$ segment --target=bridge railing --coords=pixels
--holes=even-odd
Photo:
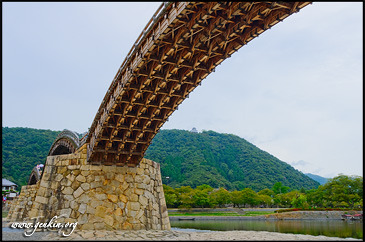
[[[101,126],[107,117],[108,112],[115,102],[115,97],[117,97],[121,90],[132,75],[133,67],[136,67],[142,60],[142,58],[135,58],[132,64],[131,59],[136,56],[136,52],[140,51],[140,57],[144,56],[152,46],[154,42],[167,27],[171,21],[168,20],[174,19],[182,9],[186,6],[187,2],[164,2],[159,7],[144,28],[127,55],[112,82],[102,102],[91,126],[89,130],[90,132],[87,138],[92,147],[93,140],[95,140],[95,135],[92,135],[98,133],[96,129],[100,132],[100,128],[94,126]],[[166,15],[164,21],[160,21],[161,17],[165,14],[167,10],[172,4],[175,8],[169,14],[167,17]],[[117,87],[115,88],[119,80],[122,80]],[[153,35],[152,38],[148,38],[151,34]],[[124,72],[123,78],[120,76]],[[144,40],[145,44],[141,47]]]

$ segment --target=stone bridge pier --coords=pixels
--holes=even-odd
[[[21,194],[10,210],[7,220],[14,221],[30,220],[38,216],[40,221],[48,222],[55,216],[62,217],[57,219],[57,222],[65,223],[70,222],[77,222],[77,229],[136,230],[142,229],[169,230],[170,226],[164,195],[159,164],[150,160],[144,159],[135,167],[122,166],[89,165],[86,160],[87,154],[86,143],[73,153],[53,156],[48,156],[41,179],[34,185],[23,186]]]

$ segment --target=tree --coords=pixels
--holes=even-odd
[[[258,192],[259,195],[266,195],[272,197],[273,197],[275,193],[271,190],[267,188],[264,189]]]
[[[257,195],[253,190],[249,188],[246,188],[242,190],[241,193],[243,203],[246,207],[247,205],[251,206],[254,206],[258,204],[258,199]]]
[[[210,196],[211,198],[211,202],[218,205],[219,207],[223,207],[225,205],[230,203],[231,201],[230,193],[225,189],[223,188],[219,188],[219,189],[212,192],[211,192]]]
[[[304,209],[309,207],[309,206],[306,200],[306,196],[304,194],[300,194],[300,195],[293,198],[291,203],[293,207],[297,208],[301,208]]]
[[[348,176],[341,174],[338,176],[328,180],[326,184],[323,185],[323,195],[324,199],[328,201],[327,205],[331,207],[340,206],[347,207],[345,204],[347,203],[349,207],[354,208],[355,203],[359,203],[362,198],[363,194],[363,181],[362,177],[358,176]]]
[[[210,200],[208,196],[208,191],[206,190],[195,189],[192,196],[193,202],[193,203],[195,206],[196,207],[210,207],[211,203],[210,204]]]
[[[271,196],[270,196],[263,194],[258,194],[258,203],[263,206],[266,207],[271,207],[274,203],[274,201]]]
[[[290,188],[286,186],[283,186],[281,182],[278,182],[274,184],[272,190],[274,191],[275,195],[278,194],[286,193],[288,192]]]
[[[180,202],[179,208],[189,208],[193,207],[194,202],[192,198],[194,194],[194,193],[193,189],[189,186],[182,186],[184,187],[176,188],[175,190],[177,193],[178,199]]]
[[[243,203],[243,199],[242,192],[240,191],[235,190],[230,193],[231,202],[232,202],[234,207],[238,206],[237,207],[239,208],[241,203],[242,205]]]
[[[166,204],[168,208],[174,208],[178,206],[179,204],[178,196],[173,188],[164,184],[163,183],[163,187],[165,198]]]

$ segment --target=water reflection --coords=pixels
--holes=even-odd
[[[171,227],[180,228],[186,228],[203,230],[222,231],[239,230],[264,231],[286,233],[301,234],[316,235],[314,236],[322,235],[331,237],[352,238],[363,239],[363,223],[358,221],[326,220],[281,220],[276,221],[272,220],[209,220],[183,221],[175,221],[171,220]]]

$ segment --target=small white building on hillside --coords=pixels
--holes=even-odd
[[[2,191],[9,191],[9,193],[7,193],[7,197],[11,199],[17,196],[18,193],[16,191],[18,185],[17,185],[14,183],[6,179],[2,178]]]

